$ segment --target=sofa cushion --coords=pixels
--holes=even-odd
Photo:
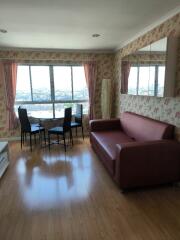
[[[174,126],[167,123],[166,123],[159,121],[133,113],[127,112],[123,112],[125,113],[122,113],[120,118],[121,122],[121,126],[124,132],[124,133],[138,141],[149,141],[167,139],[171,139],[173,138]]]
[[[99,131],[97,132],[91,132],[91,141],[93,141],[96,146],[97,150],[101,152],[101,154],[103,157],[102,161],[103,161],[112,174],[114,173],[114,168],[116,153],[116,144],[127,143],[125,142],[130,142],[135,141],[126,135],[121,131]]]

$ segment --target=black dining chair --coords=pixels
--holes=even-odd
[[[41,134],[43,131],[44,135],[44,140],[46,145],[46,143],[45,128],[41,126],[38,124],[31,124],[28,117],[27,113],[27,109],[19,107],[18,109],[18,113],[21,127],[21,147],[22,149],[22,145],[26,139],[26,134],[29,134],[30,140],[30,148],[32,152],[32,135],[34,135],[34,138],[36,144],[36,134],[39,134],[39,138],[41,141]]]
[[[81,127],[82,134],[83,140],[84,138],[83,120],[83,105],[81,104],[77,104],[76,107],[76,112],[74,116],[74,120],[75,121],[71,122],[71,128],[75,128],[76,130],[76,137],[77,135],[77,128],[80,127]]]
[[[49,151],[50,149],[50,144],[51,146],[50,140],[50,136],[53,135],[57,135],[58,137],[58,144],[59,142],[59,135],[62,135],[64,143],[64,149],[66,153],[66,133],[69,133],[71,144],[73,145],[72,133],[71,128],[72,109],[73,108],[66,108],[64,114],[64,118],[62,126],[58,126],[50,129],[48,131],[48,137]]]

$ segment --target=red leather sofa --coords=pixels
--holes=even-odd
[[[92,147],[112,177],[122,190],[135,187],[153,185],[179,181],[180,177],[180,144],[174,140],[173,140],[174,126],[163,122],[157,121],[147,117],[128,112],[121,113],[120,119],[100,120],[90,120],[90,140]]]

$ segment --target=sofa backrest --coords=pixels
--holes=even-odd
[[[167,139],[172,139],[174,134],[174,126],[164,122],[159,121],[133,113],[129,112],[125,112],[121,114],[120,118],[121,122],[121,126],[124,132],[129,136],[134,139],[138,141],[149,141]]]

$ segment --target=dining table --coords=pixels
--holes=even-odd
[[[39,126],[41,126],[45,128],[46,136],[46,143],[48,140],[47,135],[48,129],[50,129],[58,126],[62,126],[64,117],[64,114],[60,115],[62,116],[54,117],[48,116],[44,116],[40,117],[42,116],[37,117],[37,114],[35,117],[31,116],[29,116],[30,122],[33,124],[39,124]],[[46,144],[42,144],[42,140],[40,136],[41,147],[44,147],[49,146],[45,143]],[[59,141],[54,140],[51,144],[56,144],[58,143],[59,145]]]

